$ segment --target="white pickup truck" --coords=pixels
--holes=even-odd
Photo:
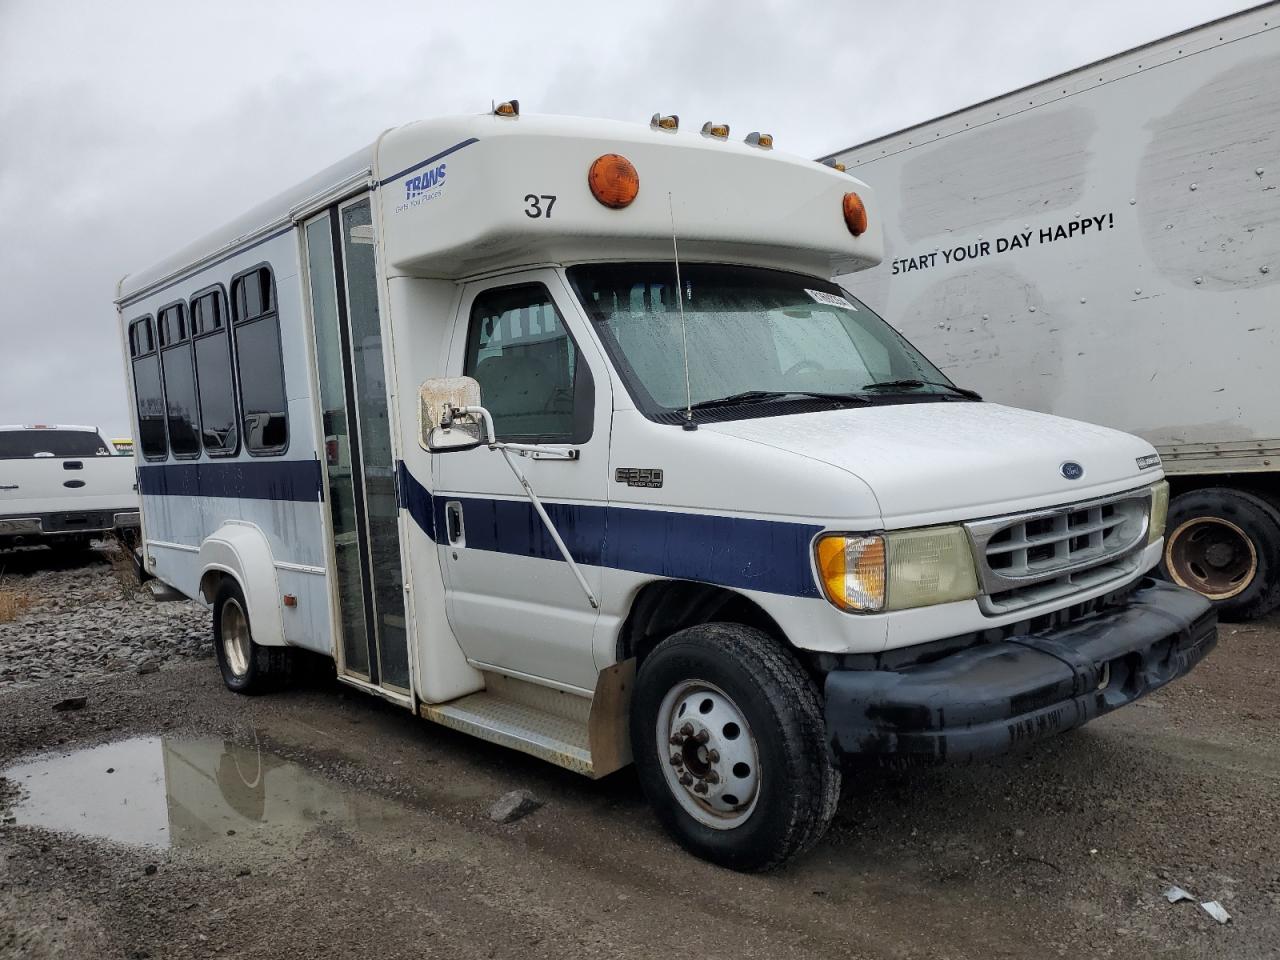
[[[95,427],[64,425],[0,425],[0,548],[44,544],[56,548],[86,549],[94,537],[104,537],[118,531],[126,537],[136,533],[139,526],[139,507],[133,458],[116,454]]]

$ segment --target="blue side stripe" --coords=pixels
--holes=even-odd
[[[543,503],[575,560],[579,563],[799,597],[819,597],[811,571],[810,554],[812,539],[823,528],[809,524],[615,506]],[[455,500],[463,506],[467,548],[554,560],[562,558],[530,502],[467,497],[434,497],[400,462],[397,469],[401,504],[423,531],[438,544],[445,541],[444,503]]]
[[[210,462],[143,464],[138,467],[139,493],[149,496],[211,497],[300,502],[319,502],[322,497],[321,467],[318,460],[257,459]]]
[[[437,154],[402,170],[379,181],[379,186],[385,186],[390,183],[433,163],[472,144],[479,142],[477,138],[470,138],[456,144]]]

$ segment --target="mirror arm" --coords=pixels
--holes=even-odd
[[[513,460],[511,452],[523,453],[527,450],[531,452],[540,449],[524,445],[503,443],[498,440],[491,414],[482,406],[466,406],[460,407],[446,406],[441,417],[441,427],[451,427],[455,417],[461,415],[474,417],[483,424],[489,449],[500,451],[508,466],[530,500],[541,520],[583,591],[593,609],[599,609],[599,602],[529,482]],[[568,451],[574,455],[565,458],[576,459],[576,451]]]
[[[599,602],[545,510],[540,500],[523,474],[518,468],[506,446],[493,441],[490,446],[500,451],[511,470],[529,498],[542,521],[586,596],[593,609],[599,609]]]

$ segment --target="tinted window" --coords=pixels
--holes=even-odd
[[[165,459],[168,454],[165,425],[165,408],[162,388],[159,357],[154,350],[154,339],[150,318],[144,318],[131,325],[131,343],[135,348],[135,358],[132,363],[139,443],[144,458],[150,460]]]
[[[162,334],[161,365],[163,373],[169,445],[175,457],[194,457],[200,453],[200,444],[197,411],[196,385],[192,357],[192,345],[188,337],[185,305],[179,304],[162,311]]]
[[[56,458],[110,456],[112,452],[96,432],[80,430],[32,429],[28,430],[0,430],[0,459],[12,459],[29,458],[39,455],[50,455]]]
[[[472,306],[464,372],[481,383],[482,400],[493,416],[496,430],[501,438],[582,443],[591,436],[593,393],[588,369],[577,362],[577,351],[548,292],[541,284],[487,290],[476,298]]]
[[[225,301],[221,291],[215,291],[199,297],[193,304],[192,326],[196,333],[193,345],[198,387],[198,405],[203,447],[208,456],[229,456],[238,452],[239,440],[228,333],[222,318],[225,313]]]
[[[246,446],[252,453],[276,453],[284,450],[288,442],[287,405],[274,286],[270,269],[263,267],[237,279],[233,285],[236,361],[240,384],[241,422]]]

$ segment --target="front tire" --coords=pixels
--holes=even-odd
[[[246,600],[237,582],[227,577],[219,587],[214,600],[213,617],[213,643],[217,660],[225,685],[234,692],[249,695],[255,695],[276,690],[287,683],[292,673],[292,651],[286,648],[262,646],[253,641]]]
[[[1170,506],[1160,571],[1176,584],[1193,589],[1210,599],[1223,620],[1248,620],[1264,615],[1280,605],[1280,511],[1258,496],[1224,486],[1194,490],[1174,498]]]
[[[760,630],[733,623],[712,623],[683,629],[659,645],[641,664],[632,706],[633,750],[642,787],[663,826],[687,851],[722,866],[751,872],[771,869],[804,852],[821,838],[835,812],[840,790],[840,772],[828,743],[820,698],[814,683],[791,652]]]

